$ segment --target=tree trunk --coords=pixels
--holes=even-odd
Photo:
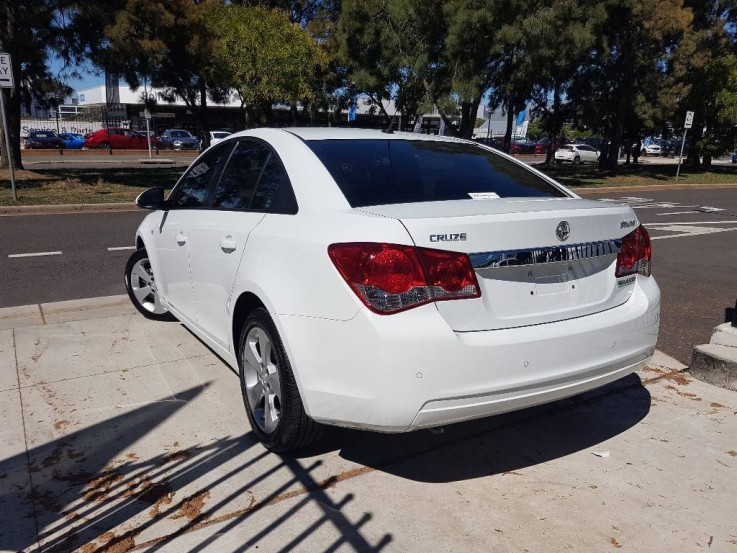
[[[549,165],[553,162],[555,149],[558,143],[561,131],[560,112],[561,101],[560,86],[556,79],[554,86],[553,109],[552,114],[550,114],[551,122],[549,137],[549,146],[547,151],[545,163]]]
[[[513,155],[512,144],[512,136],[515,113],[515,105],[514,101],[510,95],[507,102],[507,118],[506,129],[503,143],[503,147],[506,152]]]
[[[207,115],[207,84],[205,79],[200,78],[198,83],[199,87],[199,98],[198,123],[202,148],[203,149],[209,146],[209,121]]]
[[[687,153],[686,163],[696,168],[701,167],[701,138],[703,137],[704,129],[704,124],[695,120],[693,127],[688,134],[691,136],[689,147]],[[678,148],[678,152],[680,155],[680,148]]]
[[[461,122],[458,134],[461,138],[471,139],[473,135],[480,98],[467,102],[463,102],[461,105]]]

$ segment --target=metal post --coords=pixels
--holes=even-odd
[[[676,178],[677,180],[679,177],[680,167],[681,165],[686,135],[688,130],[687,127],[684,131],[684,135],[683,136],[681,149],[678,162]]]
[[[150,132],[150,119],[151,118],[147,117],[145,118],[146,122],[147,139],[148,147],[148,151],[149,159],[152,159],[151,137]]]
[[[6,113],[4,101],[4,90],[0,88],[0,110],[2,113],[4,137],[5,137],[6,155],[7,154],[10,177],[13,201],[17,202],[18,200],[16,191],[15,178],[12,156],[10,145]]]

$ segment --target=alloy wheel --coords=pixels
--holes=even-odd
[[[278,366],[272,341],[268,333],[259,326],[253,326],[247,334],[243,355],[245,385],[249,408],[254,419],[261,430],[268,435],[275,432],[278,426],[281,414],[281,385]]]
[[[139,305],[148,312],[155,315],[161,315],[167,312],[161,303],[158,290],[151,267],[150,262],[148,258],[142,258],[135,263],[130,272],[130,289],[132,293]]]

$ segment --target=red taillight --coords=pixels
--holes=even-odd
[[[644,276],[650,276],[651,272],[651,244],[649,235],[645,227],[640,226],[623,238],[620,252],[617,257],[616,271],[614,275],[618,278],[634,274],[640,274]]]
[[[480,297],[480,289],[468,255],[463,253],[451,252],[391,244],[370,243],[331,244],[328,249],[329,256],[342,276],[365,305],[379,314],[395,313],[434,301]]]

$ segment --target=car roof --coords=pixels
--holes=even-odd
[[[275,133],[288,133],[306,141],[321,140],[408,140],[450,142],[471,142],[454,137],[430,135],[417,133],[395,131],[389,134],[377,129],[303,127],[288,127],[279,129],[271,128],[256,128],[238,132],[230,135],[227,139],[234,139],[240,137],[266,137]]]

